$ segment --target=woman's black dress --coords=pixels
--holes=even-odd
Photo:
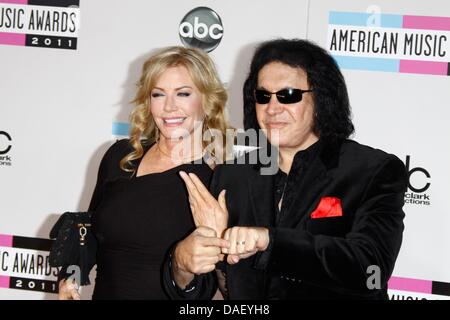
[[[97,270],[93,299],[167,299],[161,280],[162,268],[165,257],[172,245],[185,237],[195,229],[188,201],[187,191],[183,181],[179,175],[178,171],[194,172],[208,187],[213,170],[203,161],[183,164],[163,172],[149,174],[137,177],[120,169],[119,161],[132,150],[128,140],[119,140],[107,151],[101,163],[96,187],[90,205],[90,210],[94,211],[92,222],[93,231],[98,241]],[[134,162],[137,168],[140,160]],[[151,147],[147,145],[145,152]]]

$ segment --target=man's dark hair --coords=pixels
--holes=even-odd
[[[251,63],[250,71],[243,88],[244,100],[244,129],[259,129],[256,114],[254,93],[257,83],[259,71],[267,64],[271,62],[280,62],[289,66],[302,69],[306,72],[308,84],[314,91],[310,93],[313,97],[315,112],[313,130],[321,139],[342,139],[347,138],[353,133],[354,129],[351,119],[350,103],[344,78],[332,56],[319,46],[307,40],[295,39],[278,39],[262,43],[256,50]]]

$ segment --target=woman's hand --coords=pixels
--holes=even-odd
[[[222,237],[224,231],[227,227],[228,221],[228,213],[225,198],[225,190],[221,191],[217,200],[213,197],[209,191],[195,174],[191,173],[187,174],[180,170],[180,175],[184,181],[188,190],[190,207],[193,215],[194,222],[197,227],[204,226],[215,230],[218,237]]]
[[[222,249],[222,253],[228,254],[227,261],[230,264],[234,264],[238,263],[240,259],[245,259],[255,254],[259,251],[265,251],[269,244],[270,239],[269,236],[269,232],[267,228],[257,227],[234,227],[226,230],[224,234],[224,239],[229,241],[231,247]]]
[[[81,300],[80,293],[79,295],[78,289],[79,289],[78,285],[75,280],[72,280],[69,279],[65,280],[61,280],[59,283],[59,288],[58,299],[61,300]]]

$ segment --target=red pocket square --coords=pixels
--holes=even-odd
[[[322,197],[316,209],[311,214],[311,218],[315,219],[318,218],[322,218],[342,216],[343,215],[342,210],[341,201],[339,198],[333,197]]]

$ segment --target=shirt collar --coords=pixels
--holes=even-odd
[[[319,153],[321,149],[321,144],[322,146],[321,140],[317,141],[307,148],[303,150],[299,150],[294,156],[294,157],[290,172],[297,172],[300,168],[301,167],[308,167],[311,162]],[[281,171],[281,169],[278,170]]]

